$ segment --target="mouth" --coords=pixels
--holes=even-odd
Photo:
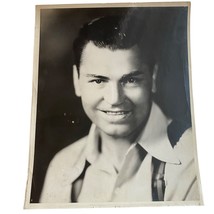
[[[120,115],[125,115],[129,113],[131,111],[101,111],[105,113],[107,113],[105,114],[112,116],[110,115],[114,116],[115,114],[115,116]]]
[[[131,111],[117,110],[112,111],[110,110],[111,111],[107,110],[100,110],[100,113],[101,111],[104,115],[104,117],[107,121],[115,123],[119,123],[123,122],[122,123],[126,121],[129,117],[131,115]]]

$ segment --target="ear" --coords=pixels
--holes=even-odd
[[[80,97],[81,96],[81,92],[79,84],[81,84],[79,82],[79,80],[80,82],[79,77],[76,65],[73,65],[73,80],[75,92],[76,96]]]
[[[159,65],[155,64],[153,69],[152,82],[152,92],[155,93],[156,93],[157,90],[156,81],[158,73],[158,66]]]

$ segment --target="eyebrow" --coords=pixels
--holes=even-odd
[[[129,78],[135,76],[143,75],[143,72],[138,70],[136,71],[134,71],[128,74],[123,75],[120,79],[121,80]],[[86,74],[86,77],[92,78],[96,78],[106,80],[108,80],[111,79],[105,76],[93,74]]]
[[[109,80],[109,78],[105,76],[93,74],[87,74],[86,77],[95,78],[107,80]]]
[[[121,79],[125,79],[135,76],[143,75],[144,73],[142,71],[138,70],[136,71],[134,71],[128,74],[123,75]]]

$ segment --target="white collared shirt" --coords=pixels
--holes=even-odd
[[[152,201],[152,177],[153,173],[152,156],[164,162],[168,162],[174,164],[180,164],[180,161],[177,157],[167,137],[167,128],[169,121],[163,114],[155,103],[153,103],[150,116],[146,126],[139,137],[136,143],[132,144],[124,158],[121,170],[118,173],[111,161],[111,157],[99,152],[98,147],[98,139],[99,133],[94,123],[92,126],[87,140],[86,157],[87,161],[91,164],[87,169],[80,194],[77,200],[79,202],[105,202],[114,201],[127,202]],[[157,127],[154,130],[154,125]]]

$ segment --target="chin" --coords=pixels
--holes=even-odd
[[[107,126],[103,129],[101,129],[104,133],[112,137],[119,138],[123,138],[129,136],[133,131],[131,133],[131,131],[130,127],[124,127],[116,125],[118,126],[116,127],[115,127],[111,125],[109,127]]]

